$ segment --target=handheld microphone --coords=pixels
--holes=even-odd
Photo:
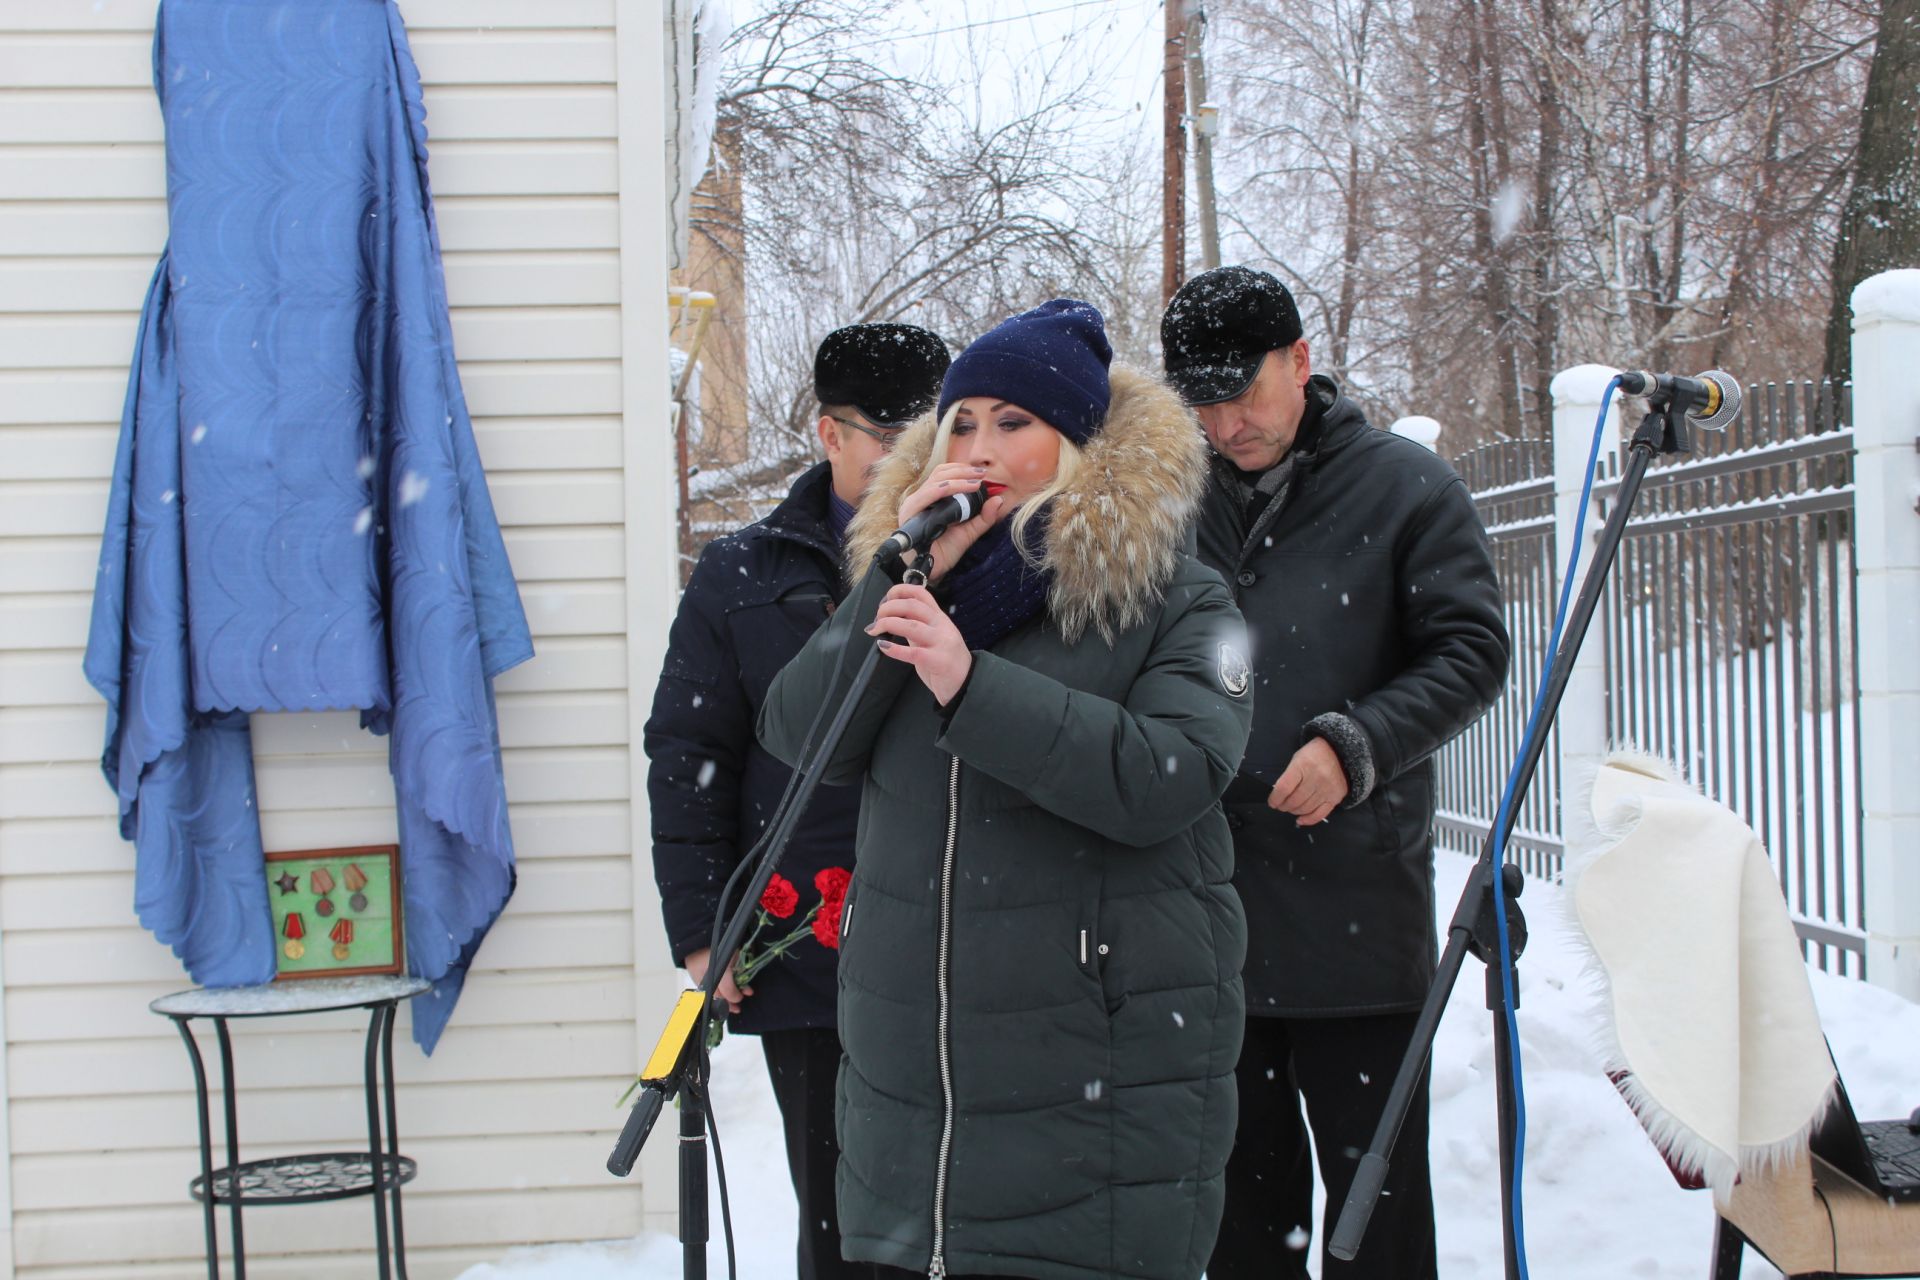
[[[977,490],[952,494],[939,500],[911,517],[883,543],[876,553],[876,559],[887,561],[896,559],[910,549],[923,552],[947,529],[980,514],[990,496],[989,487],[997,490],[1004,487],[984,484]]]
[[[1621,389],[1628,394],[1643,396],[1656,405],[1682,406],[1686,415],[1700,429],[1716,431],[1724,430],[1738,414],[1743,398],[1740,383],[1730,375],[1717,369],[1704,372],[1692,378],[1644,371],[1622,370],[1619,375]]]

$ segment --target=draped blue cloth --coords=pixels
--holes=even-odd
[[[114,471],[84,671],[109,705],[103,768],[119,799],[122,835],[135,842],[137,916],[209,987],[271,981],[276,967],[253,773],[248,712],[352,709],[389,743],[400,837],[408,967],[435,986],[411,1005],[415,1038],[429,1053],[445,1026],[477,947],[514,888],[514,867],[491,681],[532,654],[531,639],[487,489],[457,373],[429,187],[422,92],[397,8],[381,0],[163,0],[154,47],[154,79],[166,124],[170,236],[143,306]]]

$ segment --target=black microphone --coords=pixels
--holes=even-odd
[[[1716,431],[1724,430],[1738,413],[1742,402],[1742,390],[1737,380],[1721,370],[1709,370],[1693,378],[1633,370],[1622,370],[1619,374],[1621,389],[1628,394],[1644,396],[1657,405],[1679,405],[1697,428]]]
[[[984,483],[979,489],[948,495],[912,516],[881,545],[876,554],[876,559],[893,561],[910,549],[923,551],[947,529],[980,514],[989,496]]]
[[[667,1094],[655,1085],[649,1084],[642,1087],[640,1096],[632,1108],[606,1166],[614,1176],[625,1177],[629,1175],[651,1130],[662,1111]]]

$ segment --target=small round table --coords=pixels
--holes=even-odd
[[[209,1277],[219,1280],[215,1205],[229,1206],[236,1277],[246,1276],[242,1205],[279,1205],[372,1196],[379,1274],[383,1280],[406,1277],[400,1187],[416,1175],[415,1161],[397,1154],[397,1126],[392,1064],[392,1036],[398,1002],[428,991],[430,982],[406,976],[365,976],[348,978],[316,979],[240,988],[186,990],[155,999],[149,1009],[172,1020],[187,1047],[195,1080],[202,1174],[190,1183],[190,1195],[203,1204]],[[287,1156],[244,1162],[240,1160],[229,1019],[295,1015],[364,1007],[371,1011],[366,1041],[364,1075],[369,1150]],[[221,1059],[227,1166],[213,1168],[208,1081],[199,1048],[189,1024],[196,1018],[212,1018]],[[390,1271],[388,1213],[390,1198],[392,1222]],[[380,1120],[382,1093],[385,1117],[384,1148]]]

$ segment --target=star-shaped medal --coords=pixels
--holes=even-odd
[[[285,872],[274,882],[284,896],[296,892],[298,885],[298,879],[289,872]]]

